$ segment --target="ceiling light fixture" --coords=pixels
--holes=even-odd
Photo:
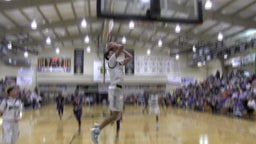
[[[179,24],[177,24],[175,28],[175,32],[178,33],[180,33],[181,29]]]
[[[223,39],[223,35],[220,31],[218,34],[217,40],[218,38],[218,41],[222,41]]]
[[[12,48],[12,43],[10,41],[7,45],[7,47],[10,51]]]
[[[60,50],[58,46],[55,51],[57,55],[58,54],[60,53]]]
[[[88,44],[90,40],[89,41],[89,36],[87,35],[86,37],[85,35],[84,42]]]
[[[122,39],[122,44],[126,44],[126,37],[124,35]]]
[[[160,38],[158,42],[158,47],[162,47],[162,40]]]
[[[28,56],[28,52],[26,50],[24,53],[24,57],[27,58]]]
[[[30,25],[32,27],[30,28],[34,30],[37,29],[37,23],[35,19],[34,18]]]
[[[135,22],[131,21],[129,23],[129,29],[134,29],[134,23]]]
[[[177,59],[175,60],[179,60],[179,54],[176,54],[175,58]]]
[[[48,36],[46,39],[46,44],[49,45],[51,44],[51,38]]]
[[[206,10],[210,10],[212,7],[212,1],[210,0],[206,0],[205,7]]]
[[[194,44],[192,49],[194,53],[195,51],[196,53],[196,48]]]
[[[149,48],[147,51],[147,55],[150,55],[151,54],[151,50]]]
[[[91,49],[89,45],[86,49],[87,53],[90,53],[91,51]]]
[[[81,21],[81,26],[82,28],[86,28],[87,27],[87,23],[84,17]]]
[[[141,0],[142,3],[149,3],[151,1],[149,0]]]

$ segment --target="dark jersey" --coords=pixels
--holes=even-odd
[[[56,99],[56,101],[57,107],[65,105],[64,104],[64,98],[62,96],[58,96]]]
[[[80,96],[76,96],[75,98],[74,96],[73,105],[73,110],[76,111],[82,110],[82,97]]]

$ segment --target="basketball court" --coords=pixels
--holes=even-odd
[[[34,110],[26,109],[19,124],[20,134],[17,144],[92,144],[90,130],[95,122],[101,123],[109,114],[107,103],[107,91],[109,82],[109,76],[106,72],[106,63],[104,57],[107,42],[114,41],[123,45],[133,56],[132,62],[124,68],[125,80],[123,87],[132,99],[134,95],[156,90],[166,93],[172,92],[189,82],[203,81],[210,75],[215,74],[217,70],[224,74],[238,69],[248,70],[248,75],[256,71],[256,22],[256,0],[0,0],[0,83],[1,89],[6,83],[7,79],[25,89],[32,90],[37,87],[43,96],[48,102],[40,108]],[[126,106],[121,125],[120,136],[116,137],[116,125],[107,126],[101,133],[99,139],[100,144],[255,144],[256,128],[255,119],[252,120],[207,112],[199,112],[175,107],[161,108],[159,118],[159,130],[155,126],[155,115],[143,114],[141,107],[131,104]],[[60,120],[55,106],[52,102],[56,95],[64,94],[69,101],[76,88],[80,89],[84,95],[95,96],[92,98],[96,104],[96,95],[105,100],[98,106],[83,106],[82,126],[81,133],[78,133],[78,126],[71,105],[64,105],[64,117]],[[88,97],[88,101],[92,100]]]
[[[156,131],[154,115],[142,114],[141,107],[131,106],[127,106],[123,116],[119,138],[115,137],[116,128],[115,124],[109,126],[102,132],[99,140],[101,144],[171,144],[210,144],[214,143],[223,144],[254,144],[255,141],[256,129],[255,121],[241,119],[199,112],[187,111],[175,108],[161,109],[159,120],[159,130]],[[87,144],[91,144],[90,129],[94,122],[101,122],[106,115],[108,115],[107,106],[92,107],[90,108],[86,106],[83,108],[82,125],[82,130],[80,134],[77,133],[77,123],[73,114],[71,106],[65,106],[63,119],[59,120],[57,111],[53,105],[47,105],[38,110],[28,110],[23,113],[23,117],[20,123],[20,138],[17,144]]]

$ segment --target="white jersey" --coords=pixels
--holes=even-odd
[[[158,102],[158,95],[152,95],[150,98],[150,106],[154,108],[158,108],[159,107]]]
[[[111,85],[120,84],[122,84],[123,80],[123,64],[117,61],[116,54],[114,53],[110,58],[108,64],[109,69],[109,73],[110,77]]]
[[[18,99],[10,98],[6,99],[4,99],[1,104],[0,107],[0,111],[4,112],[3,113],[3,120],[17,120],[21,118],[21,115],[23,106],[22,102]]]
[[[156,115],[159,115],[160,111],[158,103],[158,95],[151,95],[149,102],[150,106],[149,112],[150,114],[154,112]]]

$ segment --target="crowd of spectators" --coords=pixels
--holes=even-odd
[[[254,74],[249,75],[246,71],[239,70],[235,71],[220,76],[220,73],[217,71],[216,75],[211,75],[207,77],[204,81],[199,83],[195,82],[194,84],[190,84],[181,88],[176,89],[172,94],[168,96],[171,105],[176,106],[181,108],[190,109],[198,111],[208,111],[217,114],[223,114],[235,116],[240,117],[252,117],[255,109],[256,109],[255,101],[256,99],[256,75]]]

